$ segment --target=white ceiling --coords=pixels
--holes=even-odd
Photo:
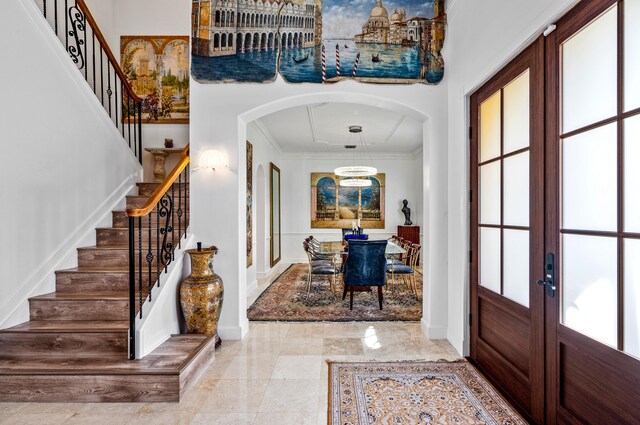
[[[346,103],[322,103],[285,109],[261,118],[254,122],[257,128],[261,131],[284,153],[298,154],[307,153],[319,154],[354,153],[354,150],[345,149],[344,144],[361,145],[360,136],[349,133],[348,128],[352,125],[362,126],[363,130],[361,134],[366,145],[365,152],[371,154],[407,155],[417,153],[422,146],[422,122],[398,112],[366,105]],[[360,146],[356,150],[362,150]]]

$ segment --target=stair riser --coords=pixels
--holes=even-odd
[[[179,379],[177,375],[81,375],[74,376],[49,375],[0,375],[0,402],[76,402],[80,403],[97,402],[179,402],[180,396]]]
[[[111,246],[115,245],[126,246],[129,242],[129,238],[128,229],[124,228],[110,228],[106,229],[96,229],[96,246]],[[149,242],[149,233],[147,229],[144,229],[141,233],[143,246],[148,246]],[[151,244],[154,249],[157,242],[157,232],[155,228],[152,228],[151,237]],[[179,238],[178,233],[178,229],[176,228],[173,233],[173,240],[177,245]],[[136,246],[138,246],[140,236],[136,230],[134,237]],[[167,237],[170,243],[172,236],[170,233]],[[160,243],[162,243],[162,235],[159,236]]]
[[[137,183],[139,196],[147,196],[147,197],[151,196],[159,185],[158,183]],[[174,186],[174,192],[177,198],[178,191],[181,187],[183,191],[183,198],[184,196],[185,190],[188,191],[188,186],[184,183],[180,184],[175,182]],[[171,188],[168,192],[171,193]]]
[[[61,293],[70,292],[78,293],[87,292],[98,292],[102,291],[106,292],[129,291],[129,276],[128,272],[109,272],[99,273],[95,272],[87,273],[78,272],[76,273],[58,273],[56,276],[56,291]],[[147,286],[149,281],[148,273],[143,273],[143,285]]]
[[[78,267],[99,268],[107,268],[128,269],[129,265],[129,251],[126,249],[112,249],[108,250],[92,249],[83,249],[78,251]],[[155,269],[157,261],[155,247],[154,245],[152,252],[154,256],[152,267]],[[146,252],[143,252],[143,270],[146,271],[147,267]],[[136,253],[136,264],[138,260],[137,251]]]
[[[127,332],[105,332],[95,333],[89,332],[67,333],[54,332],[50,333],[36,332],[7,332],[0,334],[0,351],[5,355],[20,355],[25,353],[34,354],[50,354],[56,352],[63,352],[67,354],[121,354],[126,355],[128,345],[127,341],[128,337]]]
[[[40,300],[32,299],[30,302],[30,314],[31,320],[128,320],[129,313],[128,308],[128,301],[122,300],[74,300],[70,301],[50,300]]]
[[[112,227],[117,228],[128,228],[129,224],[129,218],[125,212],[119,211],[114,211],[112,214]],[[157,226],[157,217],[155,213],[153,215],[142,217],[142,228],[144,229],[148,228],[149,219],[151,216],[152,223],[152,227]],[[179,222],[179,218],[176,212],[173,216],[174,221],[174,225],[177,229]],[[184,229],[186,223],[188,223],[188,219],[183,212],[182,217],[182,228]],[[135,223],[137,229],[137,220],[136,218]]]

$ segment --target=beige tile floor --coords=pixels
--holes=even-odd
[[[454,360],[460,356],[447,341],[431,341],[426,339],[417,323],[378,322],[332,323],[261,323],[251,322],[247,338],[242,341],[224,341],[213,362],[195,387],[181,403],[117,404],[70,403],[66,404],[24,403],[0,403],[0,424],[41,425],[70,424],[99,424],[103,425],[136,424],[155,425],[159,424],[226,425],[325,425],[327,421],[328,373],[327,360],[338,361],[436,359]]]

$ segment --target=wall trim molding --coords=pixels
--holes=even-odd
[[[423,332],[429,340],[447,340],[447,327],[443,326],[431,326],[424,317],[421,320],[421,328]]]

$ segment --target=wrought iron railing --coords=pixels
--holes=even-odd
[[[143,303],[148,296],[149,303],[153,301],[152,291],[155,286],[160,287],[162,274],[167,272],[167,268],[175,258],[174,250],[181,247],[182,239],[186,237],[189,220],[189,145],[183,151],[179,162],[141,208],[127,208],[129,223],[129,317],[130,321],[129,336],[129,356],[132,360],[136,358],[135,342],[136,317],[143,318]]]
[[[45,17],[60,40],[74,63],[80,71],[136,157],[142,164],[142,119],[143,99],[136,95],[84,1],[85,0],[35,0]]]

